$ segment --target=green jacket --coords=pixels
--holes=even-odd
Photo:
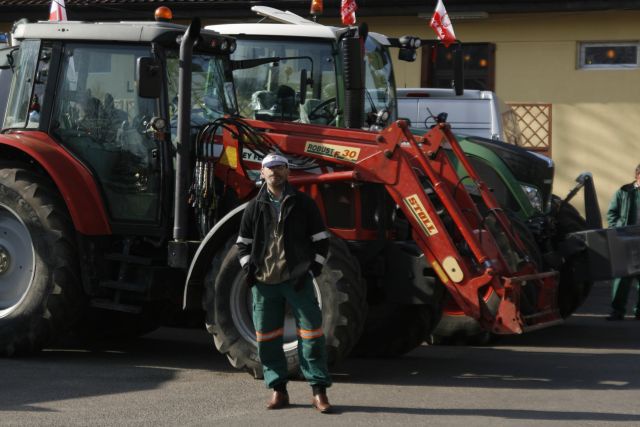
[[[635,195],[636,190],[633,183],[622,185],[615,194],[609,206],[607,213],[608,227],[616,227],[628,225],[631,206],[634,206],[632,197],[636,196]],[[636,222],[638,222],[638,218],[636,218]]]

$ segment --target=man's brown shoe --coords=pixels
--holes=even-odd
[[[281,409],[289,405],[289,397],[287,392],[274,391],[271,399],[267,405],[267,409],[270,410]]]
[[[325,393],[320,393],[313,396],[312,404],[314,408],[316,408],[319,412],[323,413],[327,413],[331,412],[331,406]]]

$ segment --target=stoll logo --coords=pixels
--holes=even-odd
[[[306,153],[319,155],[325,157],[338,159],[351,162],[355,162],[358,160],[360,152],[360,148],[335,145],[331,144],[310,141],[306,141],[305,150]]]
[[[425,232],[429,236],[436,235],[438,231],[427,212],[424,206],[417,195],[418,194],[414,194],[402,199],[407,206],[412,212],[414,216],[418,221],[421,227]]]

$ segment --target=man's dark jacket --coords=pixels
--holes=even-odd
[[[284,190],[280,215],[281,219],[284,223],[284,246],[286,263],[290,278],[298,278],[310,270],[315,277],[319,275],[326,260],[329,246],[329,234],[326,229],[317,205],[309,196],[293,188],[287,183]],[[270,204],[267,188],[264,184],[257,196],[248,203],[242,218],[239,236],[236,243],[238,248],[238,257],[243,268],[248,273],[249,283],[255,282],[254,275],[258,268],[263,262],[266,250],[271,238],[269,234],[274,228],[274,223],[278,221],[274,216],[274,211]]]
[[[607,213],[607,219],[609,227],[619,227],[629,225],[630,213],[631,206],[634,206],[634,199],[636,189],[634,183],[630,183],[622,186],[615,194],[609,206]],[[638,218],[636,218],[636,222],[638,222]]]

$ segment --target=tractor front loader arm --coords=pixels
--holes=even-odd
[[[521,333],[524,329],[554,322],[559,319],[555,294],[557,287],[555,272],[540,273],[528,255],[525,246],[514,231],[508,218],[473,169],[446,123],[439,124],[423,137],[413,137],[404,121],[399,121],[378,133],[367,131],[285,123],[242,120],[242,127],[252,128],[255,133],[251,138],[244,138],[226,128],[223,137],[224,150],[239,155],[234,168],[227,166],[218,174],[233,182],[236,171],[238,178],[246,177],[245,167],[241,167],[245,141],[251,150],[266,152],[276,150],[295,159],[303,158],[319,167],[319,173],[291,173],[290,180],[293,184],[303,185],[333,181],[381,183],[411,224],[413,238],[424,254],[427,261],[461,309],[494,333]],[[519,309],[523,285],[539,288],[535,295],[536,312],[523,315]],[[482,215],[474,200],[462,182],[470,178],[478,190],[488,214]],[[469,176],[459,177],[444,148],[453,150]],[[491,287],[501,300],[497,307],[488,307],[481,297]]]

